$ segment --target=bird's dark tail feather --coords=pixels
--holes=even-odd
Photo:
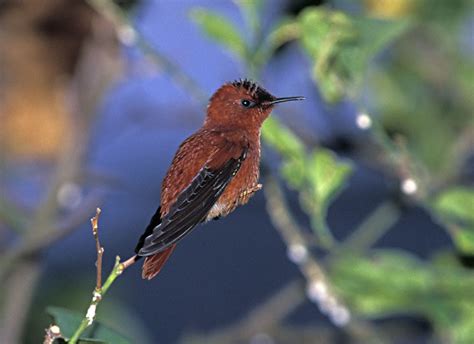
[[[151,256],[145,258],[145,261],[142,268],[142,278],[150,280],[154,277],[159,273],[173,251],[176,245],[177,244],[173,244],[173,245],[163,251]]]
[[[159,225],[161,222],[161,206],[159,206],[154,214],[151,219],[150,222],[146,228],[144,232],[139,239],[139,240],[135,248],[135,253],[139,254],[138,253],[143,246],[144,244],[145,238],[150,235],[151,235],[155,227]]]
[[[154,277],[159,273],[173,251],[176,245],[173,245],[163,251],[151,256],[145,258],[142,269],[142,278],[150,280]],[[135,253],[137,253],[136,260],[142,258],[137,254],[143,246],[146,238],[147,237],[152,234],[154,229],[161,223],[161,207],[158,207],[155,213],[152,217],[149,223],[144,232],[141,236],[137,244],[135,249]]]

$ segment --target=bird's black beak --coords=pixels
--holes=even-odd
[[[301,96],[296,96],[292,97],[285,97],[277,98],[271,101],[265,102],[266,104],[264,105],[273,105],[279,103],[293,101],[298,101],[305,100],[305,97]]]

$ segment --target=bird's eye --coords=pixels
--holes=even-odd
[[[246,108],[250,108],[254,106],[255,104],[254,102],[246,99],[245,99],[241,101],[241,105]]]

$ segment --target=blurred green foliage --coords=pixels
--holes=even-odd
[[[433,202],[433,210],[435,214],[441,221],[445,223],[453,237],[454,242],[460,251],[465,254],[474,255],[474,190],[470,188],[453,187],[442,192],[437,196]]]
[[[300,28],[302,45],[311,58],[313,65],[312,75],[317,83],[322,94],[327,101],[334,102],[339,100],[346,95],[355,96],[361,91],[366,71],[370,61],[389,43],[399,36],[409,28],[409,21],[393,21],[381,20],[363,17],[351,17],[341,12],[318,7],[307,7],[296,19]]]
[[[435,210],[439,213],[454,220],[458,220],[465,223],[469,222],[473,225],[474,221],[474,189],[456,187],[456,188],[449,189],[439,194],[435,201]]]
[[[300,192],[301,205],[310,216],[313,228],[322,246],[329,247],[333,244],[333,238],[325,223],[326,213],[330,202],[343,187],[352,170],[351,165],[347,163],[339,161],[331,151],[320,147],[309,153],[303,143],[287,128],[273,117],[266,120],[262,132],[262,137],[265,142],[273,147],[283,158],[280,171],[290,187]]]
[[[243,39],[234,25],[219,15],[207,10],[201,9],[195,9],[191,14],[192,19],[200,25],[206,34],[238,56],[245,56],[247,53],[247,47]]]
[[[423,316],[431,321],[441,337],[448,342],[459,343],[472,343],[474,339],[473,329],[474,325],[474,275],[459,266],[456,261],[442,262],[422,262],[406,252],[400,251],[381,250],[373,252],[369,257],[346,256],[334,262],[330,272],[332,281],[347,301],[352,309],[368,317],[380,317],[392,314],[414,314]]]
[[[200,9],[194,20],[211,39],[233,53],[235,57],[246,64],[250,74],[257,77],[276,49],[282,44],[296,40],[312,63],[309,70],[323,98],[330,103],[350,98],[362,112],[368,109],[372,115],[371,143],[378,151],[373,160],[380,170],[401,179],[410,178],[417,186],[410,198],[419,206],[429,210],[446,229],[458,251],[464,254],[474,254],[474,191],[463,186],[463,170],[472,151],[474,100],[474,66],[471,53],[463,50],[461,39],[474,4],[467,1],[435,2],[421,0],[411,4],[400,4],[396,13],[369,1],[358,4],[355,15],[321,6],[304,8],[295,18],[285,18],[266,33],[259,32],[259,25],[248,25],[245,36],[232,26],[231,41],[225,40],[219,30],[232,24],[218,25],[228,20]],[[376,249],[354,255],[350,250],[340,253],[325,220],[327,208],[351,176],[352,164],[340,161],[333,152],[321,147],[306,147],[294,133],[273,117],[265,123],[262,133],[263,140],[282,156],[280,173],[289,187],[299,191],[302,209],[309,215],[318,242],[327,249],[330,260],[326,267],[331,281],[353,312],[363,317],[378,318],[393,314],[415,314],[430,320],[440,340],[455,343],[474,343],[474,274],[460,264],[455,252],[444,252],[450,259],[421,261],[408,252]],[[391,18],[378,19],[369,15],[375,8]],[[241,43],[250,35],[255,44]],[[248,8],[241,12],[248,16]],[[245,22],[256,22],[254,17]],[[383,53],[383,59],[375,59]]]

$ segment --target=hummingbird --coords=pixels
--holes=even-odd
[[[198,224],[213,219],[218,219],[227,215],[240,205],[244,205],[263,186],[258,183],[260,156],[260,133],[262,124],[270,114],[276,104],[306,99],[300,96],[277,98],[255,82],[247,79],[240,79],[223,85],[213,94],[207,107],[207,113],[203,126],[180,145],[164,178],[161,188],[161,201],[159,206],[139,240],[135,250],[136,255],[134,259],[145,258],[142,269],[142,277],[149,280],[157,275],[175,248],[177,243],[193,230]]]

